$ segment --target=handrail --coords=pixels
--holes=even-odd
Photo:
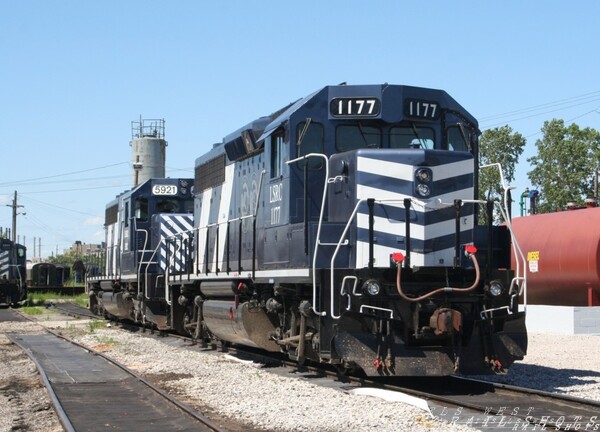
[[[334,286],[334,280],[335,260],[340,249],[347,242],[343,242],[352,222],[355,218],[360,205],[368,201],[367,197],[362,199],[358,200],[349,218],[337,244],[336,248],[333,253],[330,264],[331,265],[330,274],[330,293],[331,297],[330,306],[330,312],[333,319],[337,319],[341,318],[341,315],[336,315],[335,312],[334,297],[335,293]],[[440,289],[443,290],[447,288],[465,291],[473,289],[479,282],[479,267],[475,258],[474,260],[474,264],[476,271],[476,279],[474,284],[470,287],[464,289],[458,288],[450,288],[446,287]],[[404,198],[393,199],[375,200],[374,204],[400,204],[404,202]],[[479,203],[484,202],[477,200],[463,200],[462,203]],[[446,204],[449,206],[453,204]],[[414,201],[411,197],[411,201]]]
[[[24,286],[23,282],[23,278],[21,272],[21,268],[22,266],[18,264],[10,264],[6,267],[8,268],[12,267],[16,267],[17,271],[18,279],[18,286],[20,289]],[[9,274],[9,278],[12,279],[12,277],[10,277],[10,272]]]
[[[498,206],[501,212],[506,221],[511,237],[511,242],[513,250],[515,254],[516,274],[512,279],[509,292],[511,292],[514,285],[520,285],[516,282],[520,281],[524,282],[519,287],[519,295],[523,295],[524,308],[525,312],[527,308],[527,280],[526,261],[525,256],[520,246],[512,228],[512,224],[508,218],[506,218],[506,214],[503,208],[499,204]],[[523,266],[523,271],[522,276],[518,276],[521,274],[520,267],[521,269],[521,262]],[[518,260],[520,256],[521,261]]]
[[[319,157],[325,159],[325,177],[322,200],[318,224],[315,244],[313,253],[312,268],[312,275],[313,293],[312,308],[315,313],[320,316],[326,316],[326,312],[324,311],[319,312],[316,307],[316,265],[318,249],[320,242],[320,236],[322,224],[324,216],[324,208],[325,208],[329,177],[329,159],[326,155],[319,153],[310,153],[303,156],[286,162],[287,165],[312,157]],[[308,187],[305,183],[304,188]]]
[[[195,246],[194,273],[196,273],[199,268],[200,260],[200,247],[199,238],[201,230],[206,230],[207,234],[210,228],[217,227],[217,229],[222,225],[238,221],[242,221],[248,219],[253,219],[256,221],[260,205],[260,199],[262,192],[263,179],[267,171],[263,169],[260,173],[260,177],[257,189],[256,201],[253,213],[247,215],[206,224],[206,225],[193,228],[192,232],[197,233],[193,237]],[[219,252],[217,248],[215,255],[217,260],[215,264],[216,266],[215,270],[219,269]],[[253,228],[253,238],[256,239],[256,228]],[[253,250],[255,251],[256,246],[254,239],[253,244]],[[254,262],[256,258],[252,257],[253,264],[253,268],[255,267]],[[209,263],[203,261],[203,263],[208,268]],[[238,251],[240,256],[237,258],[241,259],[241,251]],[[225,250],[227,246],[223,245],[223,250]],[[203,251],[206,255],[207,250]],[[227,273],[230,271],[227,268]]]
[[[141,267],[145,262],[143,258],[147,248],[148,240],[149,235],[147,229],[137,229],[137,219],[133,216],[129,219],[133,221],[133,227],[136,234],[134,241],[135,246],[137,249],[137,233],[144,233],[144,240],[143,247],[141,253],[140,259],[137,265],[137,280],[140,281],[141,279]],[[144,285],[144,292],[145,298],[148,298],[147,293],[147,282]],[[139,296],[140,293],[140,284],[138,282],[137,292]],[[147,263],[146,268],[146,275],[149,265]],[[136,252],[136,262],[137,260],[137,250]]]
[[[161,238],[161,240],[153,251],[152,254],[147,262],[142,262],[146,264],[146,267],[144,277],[144,297],[149,300],[148,291],[148,276],[149,270],[148,270],[151,264],[156,264],[153,260],[163,241]],[[141,267],[141,263],[140,263],[140,269]]]
[[[495,202],[505,221],[511,237],[511,243],[515,257],[515,271],[516,275],[511,282],[509,291],[510,293],[514,285],[518,285],[519,280],[523,282],[519,287],[519,295],[523,295],[524,312],[527,308],[527,281],[526,260],[522,250],[514,233],[510,216],[508,213],[508,194],[510,190],[515,188],[505,184],[501,163],[493,163],[480,166],[480,170],[482,168],[497,167],[499,172],[501,184],[504,192],[503,197],[504,208],[500,203]],[[521,277],[521,264],[523,267],[523,272]]]
[[[165,295],[166,303],[170,306],[173,304],[170,300],[170,287],[169,282],[170,274],[170,270],[172,263],[172,259],[174,263],[174,257],[178,251],[182,249],[182,246],[177,244],[176,240],[179,238],[183,241],[190,238],[190,233],[194,233],[195,227],[190,230],[185,230],[174,234],[170,236],[166,236],[159,244],[156,250],[158,250],[163,241],[169,258],[165,265]],[[169,254],[171,242],[173,245],[173,249],[176,251],[172,254],[173,255]]]
[[[347,292],[344,290],[346,283],[347,280],[352,280],[354,281],[351,292],[354,294],[358,283],[358,277],[353,275],[348,275],[343,278],[341,285],[340,294],[340,296],[346,295],[348,298],[348,304],[346,308],[347,311],[351,310],[351,293]]]
[[[391,309],[362,304],[359,310],[359,313],[363,313],[363,309],[365,308],[382,311],[385,312],[389,312],[390,314],[390,319],[393,319],[394,317],[394,311]]]
[[[169,258],[165,265],[165,295],[166,303],[170,306],[172,305],[172,301],[170,299],[170,286],[168,280],[170,275],[170,271],[172,263],[171,260],[175,259],[174,257],[179,250],[181,250],[181,245],[177,250],[177,237],[181,238],[182,242],[184,239],[184,234],[188,232],[187,229],[186,231],[180,232],[172,236],[166,237],[164,240],[166,251]],[[170,243],[174,244],[173,245],[174,253],[172,254],[169,253],[170,249]],[[161,242],[163,241],[161,238]]]
[[[361,199],[357,201],[357,202],[349,218],[337,244],[336,248],[333,253],[330,264],[331,264],[330,277],[330,311],[332,319],[339,319],[342,315],[336,315],[334,309],[334,262],[338,252],[342,245],[342,242],[348,231],[351,224],[355,217],[359,207],[362,203],[368,201],[365,199]]]
[[[334,309],[334,275],[335,265],[334,263],[341,246],[348,244],[344,240],[352,222],[355,218],[360,205],[367,202],[368,198],[364,198],[358,200],[349,218],[337,244],[336,248],[333,253],[330,263],[331,267],[330,272],[330,293],[331,297],[330,302],[330,312],[333,319],[339,319],[342,315],[336,315]],[[382,204],[386,203],[390,204],[397,203],[399,204],[404,202],[404,198],[393,199],[375,200],[374,204]]]
[[[208,230],[215,227],[219,227],[223,225],[248,219],[254,218],[257,216],[254,214],[250,214],[248,215],[242,216],[231,219],[225,221],[217,222],[201,226],[196,227],[191,230],[183,231],[184,233],[186,232],[197,233],[197,235],[192,235],[191,237],[194,241],[195,239],[199,240],[199,235],[200,231]],[[200,253],[198,245],[196,246],[194,252],[195,256],[194,265],[196,269],[199,264],[198,258]]]

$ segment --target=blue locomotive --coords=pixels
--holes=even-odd
[[[5,238],[0,238],[0,304],[16,305],[27,298],[26,279],[26,247]]]
[[[168,289],[165,278],[165,270],[169,260],[174,270],[183,271],[185,263],[174,257],[183,256],[180,250],[167,249],[167,239],[177,235],[179,239],[191,235],[192,226],[193,199],[191,193],[193,179],[182,179],[161,178],[148,180],[130,190],[123,193],[107,205],[105,215],[106,245],[104,256],[105,266],[101,275],[89,276],[85,284],[90,298],[90,309],[98,314],[131,320],[165,329],[170,328],[168,321]],[[186,241],[185,248],[191,247],[191,243]]]
[[[333,364],[342,369],[362,369],[367,375],[414,376],[503,372],[526,353],[527,339],[524,314],[517,309],[521,282],[510,269],[511,236],[506,226],[478,226],[479,206],[490,212],[493,204],[478,201],[478,122],[445,91],[407,86],[387,85],[341,85],[325,87],[268,116],[256,120],[234,132],[195,161],[193,247],[176,247],[188,240],[188,233],[167,238],[170,250],[179,250],[184,266],[167,265],[167,320],[173,328],[209,342],[235,343],[286,353],[299,362],[310,360]]]

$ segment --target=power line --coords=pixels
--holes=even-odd
[[[49,203],[26,196],[28,195],[19,194],[20,197],[37,203],[40,204],[59,209],[65,211],[80,214],[82,215],[95,217],[98,214],[93,214],[76,210],[75,210]],[[29,211],[29,207],[27,210]]]
[[[119,162],[119,163],[93,168],[60,174],[49,176],[35,178],[31,179],[15,181],[11,182],[0,183],[0,186],[11,186],[29,182],[48,179],[67,176],[77,174],[89,172],[104,169],[113,167],[121,165],[130,165],[130,162]]]
[[[36,181],[32,180],[31,182],[27,181],[21,181],[17,184],[22,187],[25,186],[33,186],[43,184],[48,184],[71,183],[87,181],[91,182],[92,181],[129,178],[131,175],[116,175],[114,176],[95,177],[85,178],[78,178],[66,180],[42,181]],[[15,185],[11,184],[6,186],[6,187]]]
[[[534,117],[551,113],[559,111],[576,107],[582,105],[588,104],[593,102],[600,101],[600,98],[596,99],[563,107],[542,112],[520,117],[510,119],[510,118],[505,121],[493,124],[488,126],[482,129],[489,129],[509,123]]]
[[[503,113],[480,117],[478,121],[483,122],[517,114],[524,113],[547,108],[553,106],[568,104],[574,101],[581,99],[588,99],[595,98],[600,96],[600,91],[595,91],[581,95],[555,101],[515,110]]]
[[[27,194],[53,193],[66,192],[87,191],[91,190],[106,189],[120,189],[129,188],[131,184],[121,184],[119,185],[100,186],[94,187],[79,188],[69,189],[45,190],[37,191],[28,191]]]
[[[179,171],[194,172],[194,168],[180,168],[165,166],[166,169],[173,171]]]

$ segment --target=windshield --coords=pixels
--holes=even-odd
[[[448,149],[456,151],[469,151],[469,148],[465,138],[468,139],[465,135],[470,133],[468,128],[458,126],[452,126],[448,128],[447,138],[448,140]]]
[[[312,153],[322,154],[324,150],[324,130],[322,124],[309,121],[307,126],[307,122],[300,122],[297,126],[297,134],[298,138],[297,155],[299,157]],[[314,170],[319,169],[323,166],[323,160],[317,157],[313,157],[306,160],[301,161],[297,164],[302,169],[306,166],[310,169]]]
[[[382,134],[380,128],[371,126],[363,126],[359,124],[353,125],[341,125],[336,128],[336,148],[339,152],[343,152],[363,148],[381,148]]]
[[[394,127],[390,129],[390,148],[412,148],[431,149],[435,148],[435,135],[433,129],[428,128],[410,127]]]

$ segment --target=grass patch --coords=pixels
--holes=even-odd
[[[46,312],[44,307],[30,306],[26,306],[21,308],[22,312],[28,315],[41,315]]]
[[[77,295],[73,297],[74,302],[78,305],[86,308],[89,307],[89,298],[88,294],[83,294]]]
[[[44,293],[30,292],[27,299],[26,304],[28,306],[44,305],[45,303],[53,301],[64,301],[73,302],[83,307],[87,307],[89,299],[88,295],[84,293],[77,295],[60,294],[54,293]]]
[[[98,336],[100,337],[96,337],[97,342],[102,345],[108,345],[113,346],[119,344],[119,342],[111,337],[107,336]]]
[[[92,333],[96,330],[102,328],[106,328],[106,321],[102,320],[93,320],[88,323],[89,328]]]

